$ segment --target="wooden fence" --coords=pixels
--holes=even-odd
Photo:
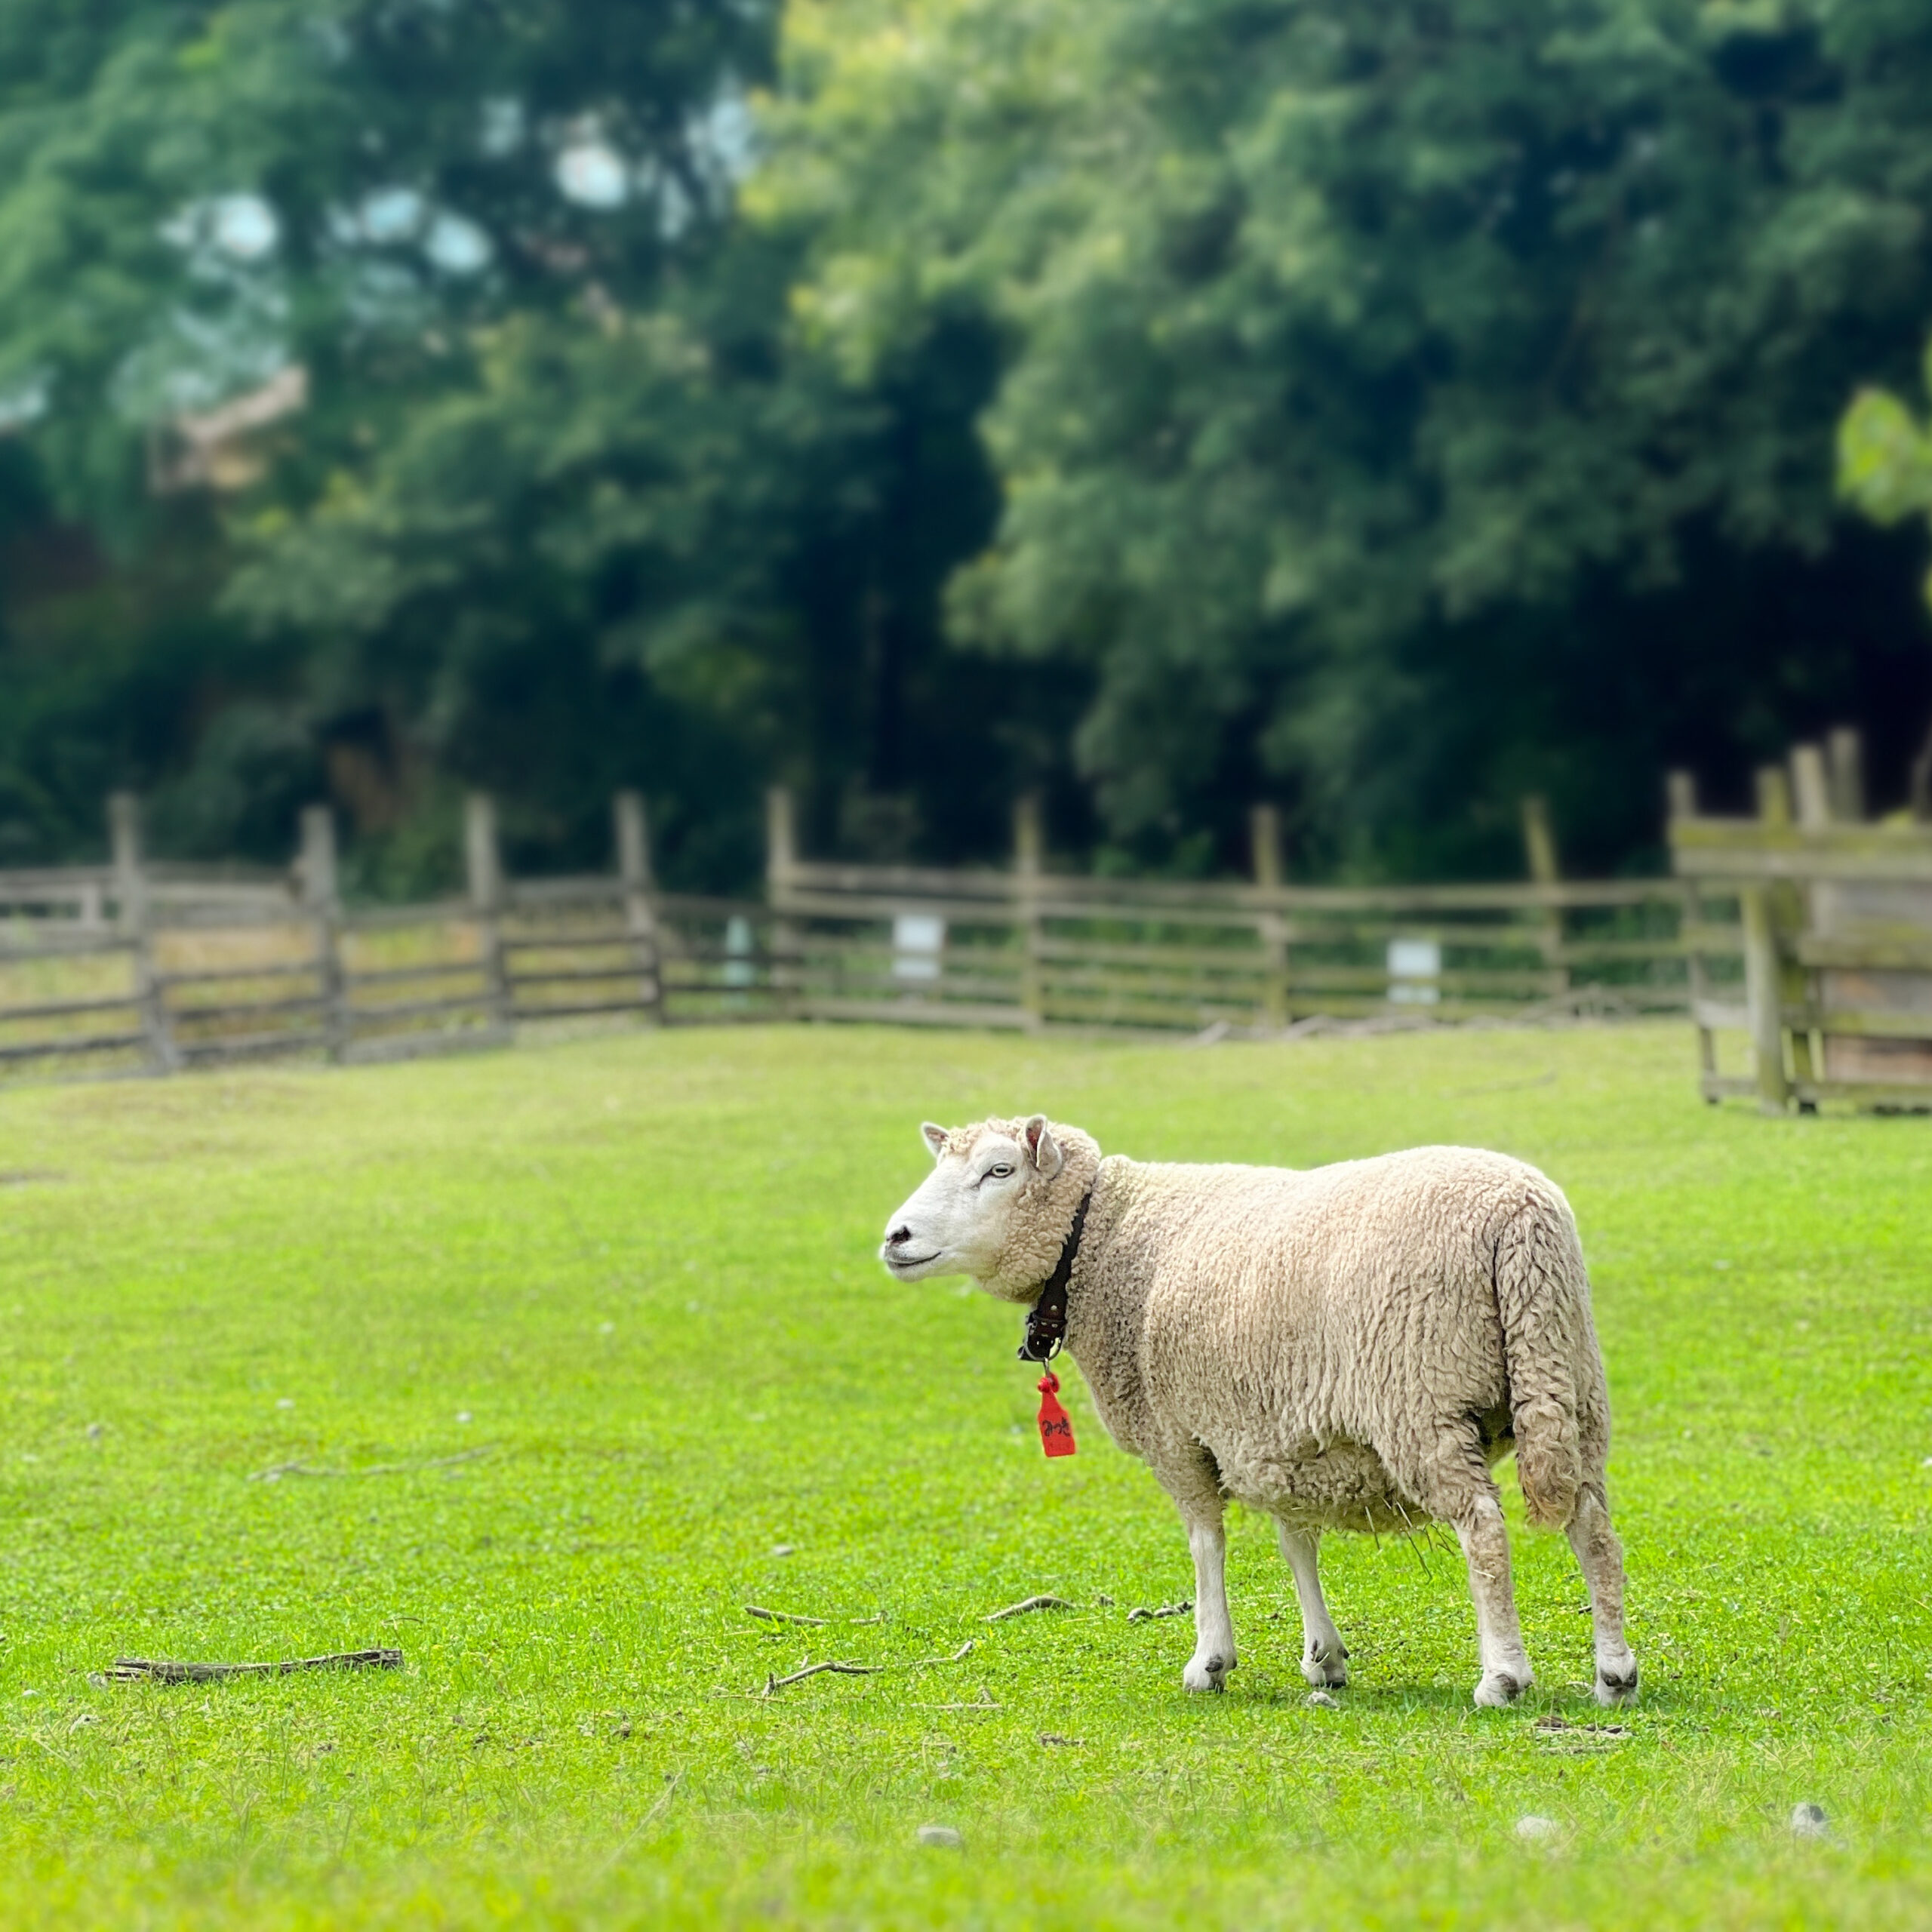
[[[1044,869],[1037,811],[1022,803],[1011,870],[950,871],[813,863],[797,856],[788,799],[771,801],[768,890],[776,958],[791,963],[786,983],[795,1011],[810,1018],[1026,1028],[1075,1025],[1198,1029],[1217,1026],[1266,1033],[1325,1018],[1463,1019],[1555,1011],[1687,1012],[1693,995],[1683,930],[1687,888],[1673,879],[1563,881],[1540,806],[1532,801],[1524,814],[1534,878],[1520,884],[1371,888],[1298,886],[1284,882],[1276,815],[1266,807],[1254,813],[1254,879],[1246,884],[1129,881],[1056,874]]]
[[[1758,816],[1749,820],[1701,816],[1690,780],[1680,774],[1672,782],[1670,835],[1675,870],[1695,894],[1719,894],[1740,908],[1745,977],[1727,995],[1700,980],[1694,998],[1706,1097],[1754,1094],[1766,1111],[1813,1110],[1825,1099],[1890,1107],[1932,1108],[1932,824],[1867,822],[1857,734],[1840,731],[1825,745],[1797,747],[1787,768],[1767,767],[1758,774]],[[1713,1035],[1731,1028],[1749,1040],[1749,1068],[1737,1075],[1719,1071]]]
[[[0,1069],[159,1072],[249,1055],[306,1054],[355,1062],[506,1041],[529,1024],[602,1018],[677,1024],[783,1018],[1038,1029],[1071,1026],[1260,1033],[1375,1017],[1388,1024],[1543,1014],[1681,1012],[1742,985],[1743,936],[1734,894],[1728,913],[1697,881],[1564,881],[1541,805],[1525,804],[1527,881],[1499,884],[1324,888],[1286,882],[1274,811],[1256,808],[1251,881],[1201,884],[1093,878],[1048,869],[1036,807],[1021,803],[1009,869],[955,870],[816,863],[799,855],[789,795],[770,795],[767,892],[761,901],[667,894],[654,884],[642,803],[628,792],[613,801],[614,869],[601,875],[512,880],[502,866],[491,801],[473,795],[466,807],[466,896],[435,904],[355,909],[340,903],[331,819],[321,807],[302,814],[299,853],[288,870],[157,866],[143,857],[136,801],[111,800],[109,866],[0,875]]]

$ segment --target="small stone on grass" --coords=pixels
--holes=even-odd
[[[1804,1839],[1822,1839],[1828,1836],[1828,1821],[1823,1808],[1815,1802],[1807,1801],[1795,1805],[1790,1817],[1790,1829],[1794,1836]]]
[[[1547,1841],[1556,1836],[1560,1829],[1557,1820],[1537,1814],[1527,1814],[1518,1820],[1515,1828],[1515,1836],[1527,1841]]]
[[[1324,1709],[1337,1709],[1341,1707],[1339,1700],[1326,1690],[1317,1689],[1310,1691],[1303,1700],[1307,1707]]]
[[[929,1823],[918,1826],[916,1835],[917,1841],[921,1847],[957,1850],[963,1847],[963,1838],[958,1829],[943,1825]]]

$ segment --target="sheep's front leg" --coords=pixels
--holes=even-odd
[[[1347,1684],[1346,1651],[1326,1605],[1318,1577],[1318,1532],[1298,1531],[1284,1521],[1278,1524],[1280,1547],[1294,1577],[1304,1631],[1302,1670],[1306,1681],[1315,1687],[1343,1687]]]
[[[1183,1509],[1195,1574],[1195,1614],[1197,1639],[1195,1653],[1183,1672],[1183,1686],[1193,1691],[1222,1691],[1226,1673],[1237,1667],[1237,1660],[1225,1583],[1226,1542],[1223,1509],[1217,1496],[1211,1514]]]

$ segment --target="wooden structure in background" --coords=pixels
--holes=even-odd
[[[1742,974],[1743,928],[1689,918],[1697,887],[1680,880],[1564,881],[1541,803],[1524,805],[1527,881],[1500,884],[1312,888],[1287,881],[1278,814],[1266,805],[1252,814],[1253,878],[1246,883],[1124,881],[1053,872],[1037,800],[1018,801],[1010,868],[955,870],[814,862],[801,856],[790,795],[768,795],[767,894],[761,902],[666,894],[653,877],[643,802],[630,792],[613,800],[613,871],[574,878],[516,878],[503,866],[493,801],[472,794],[463,817],[464,894],[430,905],[353,909],[341,901],[333,821],[321,806],[302,814],[297,854],[288,869],[158,866],[143,852],[137,803],[124,794],[111,801],[109,866],[0,875],[0,1069],[158,1072],[256,1055],[300,1054],[353,1063],[503,1043],[531,1024],[601,1019],[689,1024],[783,1018],[1038,1029],[1075,1026],[1272,1034],[1333,1019],[1386,1018],[1392,1026],[1485,1017],[1688,1011],[1694,998]]]
[[[1700,901],[1709,897],[1737,904],[1745,944],[1743,998],[1715,997],[1692,959],[1703,1089],[1707,1099],[1754,1094],[1770,1112],[1844,1099],[1869,1105],[1932,1107],[1932,824],[1867,821],[1860,744],[1855,731],[1836,730],[1823,746],[1799,746],[1786,767],[1765,767],[1757,774],[1757,816],[1728,820],[1700,816],[1689,776],[1672,776],[1669,833],[1675,870]],[[1752,1069],[1743,1076],[1724,1076],[1716,1066],[1714,1032],[1741,1028],[1750,1039]]]

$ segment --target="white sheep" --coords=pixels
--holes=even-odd
[[[1066,1285],[1066,1340],[1110,1435],[1147,1461],[1181,1512],[1195,1567],[1196,1649],[1183,1675],[1189,1690],[1220,1690],[1237,1660],[1224,1583],[1224,1505],[1229,1496],[1275,1518],[1304,1621],[1303,1675],[1318,1688],[1346,1683],[1346,1653],[1319,1587],[1317,1543],[1324,1528],[1407,1531],[1429,1517],[1454,1526],[1466,1558],[1481,1647],[1478,1705],[1507,1704],[1533,1681],[1511,1590],[1509,1542],[1491,1468],[1512,1449],[1531,1521],[1566,1530],[1588,1584],[1594,1623],[1596,1697],[1607,1705],[1635,1697],[1638,1669],[1623,1634],[1622,1555],[1606,1503],[1608,1404],[1575,1222],[1560,1189],[1527,1164],[1487,1152],[1437,1146],[1308,1171],[1142,1163],[1107,1156],[1086,1134],[1035,1116],[953,1130],[924,1126],[935,1169],[891,1220],[881,1257],[901,1281],[964,1274],[998,1300],[1035,1307],[1057,1268]]]

